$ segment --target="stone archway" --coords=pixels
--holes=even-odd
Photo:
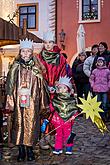
[[[70,66],[72,67],[72,65],[75,59],[77,58],[78,54],[77,52],[76,54],[74,54],[70,62]]]
[[[78,52],[76,52],[73,56],[70,62],[70,65],[71,67],[74,61],[77,57],[78,56]],[[91,47],[87,47],[85,50],[85,53],[87,50],[87,52],[91,51]]]

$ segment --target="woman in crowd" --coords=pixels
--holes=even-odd
[[[89,91],[90,89],[89,79],[88,76],[87,77],[83,70],[84,61],[86,60],[86,56],[87,57],[85,52],[81,52],[78,57],[73,63],[72,67],[72,71],[74,79],[74,80],[76,87],[77,93],[78,103],[81,103],[79,97],[83,97],[83,93],[84,95],[86,100]]]
[[[108,67],[108,66],[110,62],[110,51],[108,51],[108,46],[106,42],[100,42],[99,45],[99,51],[95,57],[93,63],[92,70],[96,68],[96,65],[98,57],[103,57],[105,59],[107,67]]]

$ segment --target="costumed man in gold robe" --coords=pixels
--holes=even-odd
[[[26,152],[27,154],[27,161],[31,161],[35,159],[35,156],[33,150],[33,146],[38,139],[39,138],[40,128],[40,121],[41,117],[45,117],[45,115],[49,110],[48,97],[48,93],[45,81],[42,76],[43,72],[45,72],[45,68],[40,62],[37,58],[34,58],[33,53],[33,42],[27,39],[20,41],[20,49],[18,57],[15,59],[12,65],[9,70],[7,77],[6,93],[7,95],[6,108],[8,108],[12,112],[11,116],[12,116],[11,140],[11,142],[18,146],[19,148],[19,153],[17,159],[19,161],[24,161],[26,157]]]

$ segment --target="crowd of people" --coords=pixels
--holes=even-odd
[[[69,155],[72,154],[73,147],[75,134],[74,129],[74,120],[76,116],[78,116],[80,109],[77,109],[76,102],[80,103],[79,97],[83,97],[87,98],[89,90],[93,96],[97,95],[97,100],[102,102],[101,107],[104,111],[101,115],[104,121],[108,120],[108,115],[109,101],[108,97],[110,86],[110,73],[109,69],[110,65],[110,53],[106,43],[102,42],[98,45],[93,45],[91,49],[90,55],[88,58],[86,52],[81,52],[78,56],[73,63],[72,68],[70,66],[67,62],[67,57],[65,54],[61,53],[59,47],[55,43],[55,38],[52,32],[49,31],[44,34],[44,39],[43,48],[40,54],[35,56],[33,53],[33,41],[28,39],[20,40],[20,46],[19,53],[10,67],[7,77],[6,86],[6,104],[5,109],[8,110],[7,116],[10,118],[8,126],[8,135],[9,143],[14,146],[18,146],[18,152],[17,161],[21,162],[27,159],[27,161],[31,161],[35,160],[35,155],[33,149],[37,143],[43,149],[49,149],[50,145],[50,139],[55,136],[54,144],[52,152],[58,155],[64,152]],[[2,136],[2,132],[0,130],[0,141],[2,145],[3,140]],[[77,100],[76,100],[73,93],[77,93]],[[0,153],[0,159],[2,159],[2,153]]]
[[[105,122],[109,120],[109,113],[110,103],[109,105],[110,100],[109,96],[110,90],[110,52],[108,49],[107,43],[103,42],[100,42],[99,45],[96,44],[91,47],[91,51],[89,56],[87,56],[86,52],[81,52],[73,63],[72,67],[72,71],[76,87],[77,91],[78,103],[80,103],[79,97],[85,97],[86,100],[87,98],[88,92],[90,91],[93,97],[97,95],[97,101],[101,101],[101,108],[103,109],[104,113],[101,113],[102,118]]]

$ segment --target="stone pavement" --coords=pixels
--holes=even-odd
[[[3,154],[4,157],[2,161],[0,161],[0,165],[110,165],[110,133],[108,132],[103,135],[99,132],[98,128],[89,120],[87,120],[83,117],[77,117],[79,118],[75,119],[75,123],[73,127],[74,131],[76,134],[73,151],[73,155],[70,155],[68,156],[64,154],[58,155],[60,156],[54,155],[52,154],[51,149],[49,150],[39,150],[39,148],[37,145],[35,151],[36,156],[36,160],[34,162],[30,162],[24,161],[26,162],[20,163],[16,162],[17,150],[17,148],[16,147],[11,149],[5,147],[3,152],[4,156]],[[109,130],[110,130],[110,122],[109,122],[106,124]]]

